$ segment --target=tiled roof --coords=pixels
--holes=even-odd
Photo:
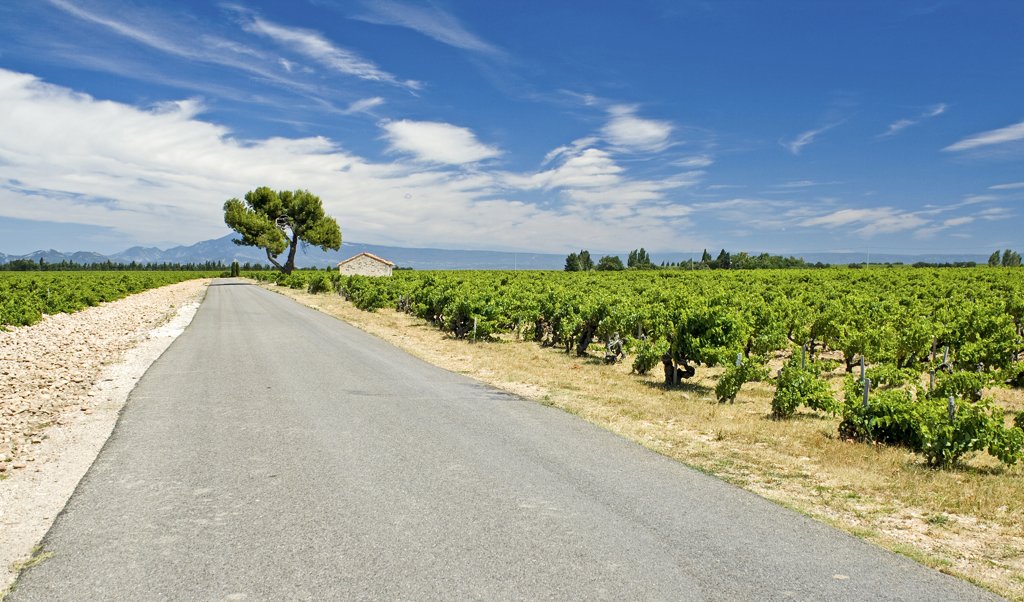
[[[368,252],[363,252],[343,261],[338,264],[339,267],[350,262],[351,262],[360,257],[365,256],[385,264],[393,267],[395,264],[392,262],[377,256]]]

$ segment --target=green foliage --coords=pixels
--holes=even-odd
[[[585,272],[590,271],[594,269],[594,264],[592,259],[588,250],[581,250],[578,255],[579,271],[583,271]]]
[[[991,376],[986,373],[960,371],[950,374],[940,374],[935,377],[937,381],[931,396],[941,399],[946,399],[950,396],[978,401],[982,398],[982,390],[991,383]]]
[[[661,339],[636,339],[628,336],[626,346],[629,351],[634,354],[634,359],[632,367],[633,372],[641,375],[646,374],[656,366],[662,363],[661,357],[669,351],[669,344],[667,340]]]
[[[733,402],[740,389],[744,383],[765,380],[768,376],[768,370],[764,364],[766,358],[758,357],[743,362],[738,366],[734,364],[728,365],[716,384],[715,390],[716,398],[720,403]]]
[[[1015,251],[1009,249],[1005,249],[1002,254],[1001,263],[1002,267],[1019,267],[1021,264],[1021,255]]]
[[[759,364],[757,357],[814,341],[816,356],[823,349],[840,352],[851,371],[862,355],[871,360],[868,372],[874,383],[867,409],[863,405],[863,387],[851,376],[847,381],[841,430],[845,437],[883,444],[902,445],[923,454],[928,441],[928,461],[940,466],[955,461],[980,448],[1008,463],[1018,454],[1021,429],[1001,426],[993,408],[983,405],[977,410],[990,418],[982,447],[979,424],[969,400],[985,386],[1024,374],[1019,358],[1024,324],[1024,270],[875,268],[768,271],[630,270],[613,273],[573,272],[402,272],[388,278],[331,276],[331,284],[358,307],[369,310],[392,306],[421,318],[455,337],[470,338],[474,318],[481,341],[502,332],[521,334],[541,344],[586,356],[593,341],[603,341],[617,333],[624,336],[637,373],[655,370],[665,351],[681,366],[726,364],[727,368],[715,389],[724,400],[748,378],[732,367],[738,352],[745,356],[744,366]],[[801,406],[827,412],[836,411],[836,403],[821,373],[831,365],[808,355],[806,370],[799,370],[799,351],[778,380],[773,414],[790,417]],[[941,350],[948,345],[953,374],[937,373],[937,390],[930,396],[917,394],[923,372],[941,362]],[[288,277],[267,273],[254,276],[302,287],[324,272],[297,270]],[[963,418],[947,431],[946,398],[958,396]],[[939,359],[930,363],[932,348],[938,351]],[[730,256],[736,268],[742,254]]]
[[[875,392],[869,396],[869,405],[863,406],[861,385],[850,377],[846,388],[847,392],[839,431],[841,436],[861,441],[903,446],[923,455],[928,465],[934,467],[949,467],[958,463],[968,453],[985,450],[1005,464],[1013,465],[1023,457],[1024,433],[1019,429],[1006,427],[1003,411],[987,400],[972,402],[957,402],[951,419],[947,400],[931,397],[917,398],[910,389],[893,389]]]
[[[874,442],[907,447],[916,450],[922,446],[922,437],[920,425],[922,421],[921,410],[925,408],[916,402],[912,391],[905,389],[891,389],[871,392],[868,406],[863,405],[863,384],[849,376],[845,388],[845,395],[843,407],[843,419],[839,427],[840,436],[859,441]]]
[[[709,307],[698,310],[679,319],[670,350],[672,358],[680,364],[689,365],[690,363],[703,364],[710,367],[734,358],[746,334],[742,320],[732,311],[724,307]]]
[[[580,265],[579,255],[575,253],[570,253],[566,258],[564,269],[564,271],[569,272],[577,272],[581,270]]]
[[[284,273],[289,274],[295,269],[295,256],[298,245],[302,242],[328,250],[339,250],[341,243],[341,233],[336,221],[324,213],[321,199],[307,190],[285,191],[276,192],[267,187],[261,187],[244,194],[244,202],[236,198],[226,201],[224,205],[224,219],[226,224],[240,234],[242,238],[232,241],[239,245],[260,247],[265,250],[268,261]],[[283,264],[278,259],[285,251],[289,252]]]
[[[872,387],[879,388],[891,388],[902,387],[915,382],[919,379],[921,374],[919,370],[908,368],[898,368],[895,364],[889,363],[882,363],[884,364],[874,365],[867,371],[867,375],[871,380]]]
[[[596,267],[596,270],[601,271],[620,271],[625,269],[625,267],[618,256],[603,256],[599,261]]]
[[[627,267],[633,269],[653,269],[654,266],[649,255],[644,248],[642,248],[630,252],[627,261]]]
[[[150,289],[191,279],[218,276],[218,271],[207,272],[189,271],[118,271],[114,272],[83,271],[79,272],[5,272],[0,275],[0,326],[9,325],[18,326],[31,325],[41,320],[43,315],[73,312]]]
[[[333,289],[332,283],[329,275],[321,273],[321,274],[315,276],[307,282],[307,291],[312,294],[317,294],[329,292]]]
[[[772,400],[772,416],[777,419],[791,418],[800,406],[803,406],[828,413],[836,413],[837,405],[830,386],[820,375],[820,367],[812,363],[801,369],[798,357],[794,356],[781,371],[776,381],[776,390]]]
[[[1005,464],[1012,465],[1021,459],[1024,434],[1018,429],[1007,429],[1004,425],[1004,412],[985,399],[979,402],[957,404],[952,419],[933,403],[932,410],[924,413],[921,425],[922,443],[920,451],[924,456],[929,466],[946,468],[957,464],[963,456],[971,452],[986,450]]]

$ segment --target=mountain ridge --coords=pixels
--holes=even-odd
[[[446,249],[411,247],[400,247],[353,242],[344,242],[340,251],[324,251],[315,247],[300,248],[296,255],[296,266],[301,267],[330,267],[360,252],[368,252],[395,262],[398,266],[422,270],[496,269],[521,270],[562,270],[565,263],[565,254]],[[262,249],[235,245],[232,241],[234,234],[199,242],[192,245],[180,245],[163,250],[156,247],[135,246],[109,255],[86,251],[66,253],[53,249],[36,251],[20,256],[0,253],[0,264],[18,260],[44,261],[50,263],[69,261],[85,264],[110,262],[119,263],[179,263],[232,262],[269,264]],[[877,263],[949,263],[973,261],[980,264],[987,263],[988,255],[930,253],[918,255],[904,254],[870,254],[870,261]],[[869,257],[864,253],[821,253],[792,254],[810,263],[846,264],[863,262]],[[700,253],[652,253],[653,263],[699,260]],[[592,253],[593,258],[600,257],[602,253]]]

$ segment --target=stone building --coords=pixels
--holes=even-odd
[[[391,276],[394,263],[367,252],[364,252],[338,263],[339,274],[346,275],[385,276]]]

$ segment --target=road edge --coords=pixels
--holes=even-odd
[[[144,340],[126,352],[118,363],[107,366],[90,388],[91,412],[71,414],[67,424],[54,426],[46,431],[47,437],[34,452],[37,459],[34,471],[14,473],[4,481],[0,509],[16,509],[19,514],[17,528],[0,535],[0,602],[11,592],[22,570],[45,559],[48,555],[39,545],[98,456],[113,431],[121,412],[137,383],[149,368],[170,346],[192,321],[208,290],[207,284],[193,300],[182,305],[169,320],[149,331]]]

